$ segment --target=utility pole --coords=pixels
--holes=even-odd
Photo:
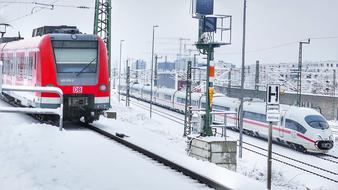
[[[297,89],[297,94],[298,100],[297,99],[297,104],[300,108],[302,102],[301,98],[302,94],[302,82],[301,84],[302,80],[302,45],[305,44],[310,44],[310,39],[309,37],[308,41],[303,41],[299,42],[299,51],[298,68],[298,72]]]
[[[111,0],[96,0],[95,3],[95,8],[94,23],[93,34],[95,34],[101,37],[105,43],[106,44],[108,61],[109,84],[108,87],[110,93],[111,87],[111,71],[112,73],[111,66]],[[109,95],[109,104],[111,103],[111,99]]]
[[[162,57],[157,55],[156,53],[155,58],[155,67],[154,76],[155,74],[154,79],[154,86],[156,86],[157,88],[158,82],[158,59],[161,59]]]
[[[122,76],[121,70],[122,56],[122,44],[124,41],[125,40],[120,40],[120,53],[119,68],[119,78],[118,82],[119,80],[118,93],[119,95],[118,96],[119,98],[118,99],[120,103],[120,97],[121,91],[120,93],[121,87],[121,74]]]
[[[268,141],[268,151],[267,168],[267,186],[268,190],[271,190],[271,185],[272,173],[271,168],[272,170],[272,128],[273,126],[271,120],[269,123],[269,128],[268,132],[269,130]]]
[[[127,59],[126,77],[126,107],[130,106],[130,67]]]
[[[257,99],[259,96],[259,62],[257,59],[256,64],[255,79],[255,83],[256,97]]]
[[[231,95],[231,81],[232,79],[231,78],[232,68],[230,67],[228,75],[228,85],[227,96],[230,97]]]
[[[333,120],[338,120],[337,114],[338,108],[337,110],[336,91],[336,71],[334,68],[333,73]]]
[[[194,54],[194,55],[193,69],[194,67],[192,77],[192,81],[196,81],[196,74],[197,64],[197,60],[196,56],[201,55],[199,54]]]
[[[114,67],[113,72],[113,77],[114,75],[113,80],[113,89],[115,89],[116,83],[116,73],[117,75],[116,69],[118,68]]]
[[[181,70],[182,66],[182,57],[183,59],[182,52],[182,41],[184,41],[184,53],[186,49],[186,41],[187,41],[191,40],[187,38],[179,38],[179,45],[180,43],[178,58],[179,69]]]
[[[138,71],[139,67],[138,62],[140,60],[136,60],[136,71],[135,76],[137,83],[138,81]]]
[[[239,137],[239,158],[242,158],[242,154],[243,142],[242,144],[243,138],[243,120],[244,114],[243,110],[244,104],[244,87],[245,61],[245,42],[246,24],[246,8],[247,0],[244,0],[243,15],[243,32],[242,51],[242,61],[241,80],[241,96],[240,100],[239,117],[239,132],[240,130]]]
[[[183,135],[184,137],[191,134],[191,115],[192,117],[189,107],[190,109],[191,103],[191,95],[192,91],[191,90],[192,76],[192,72],[191,61],[188,61],[187,64],[187,75],[186,86],[185,111],[184,128],[184,133]]]
[[[153,69],[154,65],[153,67],[154,61],[154,48],[155,32],[155,28],[159,27],[158,25],[154,25],[153,28],[152,43],[152,51],[151,66],[151,87],[150,102],[150,119],[152,116],[152,112],[153,96]]]

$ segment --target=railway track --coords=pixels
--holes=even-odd
[[[160,116],[170,120],[179,124],[184,124],[184,120],[178,117],[171,114],[165,113],[155,108],[152,108],[152,112]],[[136,106],[146,110],[150,110],[149,107],[135,101],[131,101],[132,104],[136,105]]]
[[[290,166],[303,171],[309,173],[336,183],[338,183],[338,180],[330,177],[328,177],[318,172],[315,172],[318,171],[323,172],[329,174],[329,175],[338,176],[338,172],[329,170],[298,160],[275,152],[273,152],[274,157],[273,158],[274,161]],[[243,149],[258,154],[262,156],[267,157],[267,150],[256,145],[243,141],[243,144],[249,145],[245,147],[243,145]],[[160,116],[162,116],[166,118],[171,120],[175,120],[175,122],[182,124],[183,124],[183,119],[177,117],[161,111],[153,108],[154,113]],[[308,154],[316,157],[323,160],[334,163],[334,164],[338,164],[338,162],[337,157],[333,156],[334,155],[322,154],[323,155]],[[146,106],[139,103],[135,103],[135,101],[131,101],[135,105],[146,110],[150,109]],[[316,171],[312,171],[301,166],[307,166],[305,167],[311,168]],[[169,115],[176,119],[168,118],[168,117],[168,115]],[[296,163],[298,164],[291,164],[290,161]]]
[[[311,154],[314,156],[320,159],[330,162],[337,164],[338,164],[338,157],[336,156],[331,155],[327,154],[321,154],[317,155]]]
[[[96,127],[92,125],[86,125],[84,124],[87,128],[105,137],[115,141],[125,146],[146,156],[170,168],[182,173],[187,176],[204,184],[212,188],[220,190],[229,190],[231,189],[205,176],[200,175],[200,174],[190,170],[187,168],[169,160],[161,156],[147,150],[143,148],[124,139],[122,138],[126,135],[120,134],[115,134],[115,135]]]
[[[338,179],[333,179],[332,177],[328,177],[325,175],[321,174],[318,172],[312,171],[303,167],[299,166],[300,165],[305,166],[314,170],[320,171],[333,176],[338,176],[338,173],[335,171],[328,170],[299,160],[281,154],[276,152],[272,152],[274,156],[271,158],[275,161],[298,169],[325,179],[338,183]],[[251,144],[252,143],[243,142],[243,144],[248,146],[243,146],[243,149],[258,154],[262,156],[267,157],[267,149]],[[297,163],[298,165],[294,164]]]

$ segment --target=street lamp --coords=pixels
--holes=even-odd
[[[122,54],[122,43],[126,40],[120,40],[120,53],[119,68],[119,84],[118,91],[119,97],[118,95],[119,98],[118,99],[120,103],[120,96],[121,92],[120,94],[121,86],[121,68]]]
[[[297,89],[297,93],[298,97],[297,104],[300,108],[301,104],[301,96],[302,86],[301,82],[302,76],[302,45],[305,44],[310,44],[310,37],[307,41],[303,41],[299,42],[299,51],[298,68],[298,74]]]
[[[151,66],[151,87],[150,102],[150,119],[152,116],[152,105],[153,101],[152,103],[153,99],[153,73],[154,57],[154,48],[155,32],[155,28],[159,27],[158,25],[154,25],[153,28],[152,43],[152,51]]]
[[[244,117],[243,111],[244,99],[243,101],[244,91],[244,81],[245,63],[245,41],[246,23],[246,8],[247,0],[244,0],[243,21],[243,32],[242,51],[242,60],[241,79],[241,93],[239,115],[239,154],[239,158],[242,158],[242,152],[243,142],[242,144],[243,138],[243,115]]]

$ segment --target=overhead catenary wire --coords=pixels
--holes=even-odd
[[[296,40],[298,41],[295,41],[283,43],[268,47],[256,49],[245,51],[245,53],[253,53],[266,51],[279,48],[293,45],[297,45],[301,40]],[[334,39],[338,39],[338,36],[324,36],[322,37],[310,37],[311,40],[323,40]],[[231,55],[238,55],[243,53],[241,52],[230,52],[228,53],[224,53],[222,54]]]
[[[59,7],[73,8],[90,9],[94,8],[96,7],[86,6],[71,5],[59,4],[54,4],[57,2],[47,3],[43,3],[35,1],[28,2],[26,1],[0,1],[0,4],[29,4],[41,6]]]
[[[7,6],[11,4],[25,4],[36,5],[36,7],[33,7],[32,11],[30,13],[14,18],[3,21],[5,23],[11,23],[25,18],[33,15],[44,10],[48,9],[52,10],[56,7],[72,8],[87,9],[91,9],[95,7],[85,6],[66,5],[62,4],[54,4],[60,0],[56,0],[54,1],[50,3],[42,3],[34,1],[33,2],[21,1],[0,1],[0,5],[3,4],[4,4]],[[35,11],[34,12],[34,8],[41,8]]]

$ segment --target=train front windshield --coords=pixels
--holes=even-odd
[[[322,129],[322,130],[330,128],[329,127],[329,125],[323,117],[318,115],[310,115],[305,117],[305,121],[313,128],[318,129]]]
[[[97,73],[98,53],[98,41],[52,41],[52,42],[57,70],[58,73]]]

